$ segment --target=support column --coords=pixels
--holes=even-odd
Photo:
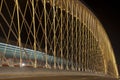
[[[79,27],[79,65],[78,70],[81,71],[81,6],[78,8],[80,9],[79,16],[79,24],[80,22]]]
[[[86,52],[85,47],[86,49],[85,44],[85,35],[86,37],[85,32],[85,9],[83,7],[83,21],[82,19],[83,23],[83,26],[82,24],[83,30],[82,29],[83,33],[82,36],[83,34],[83,43],[82,41],[83,47],[82,45],[83,49],[82,52],[83,50],[82,56],[83,54],[83,71],[85,71],[86,61],[85,57],[86,58],[85,54],[86,54],[85,50]]]
[[[88,63],[89,59],[89,56],[88,58],[89,54],[89,26],[88,22],[89,20],[88,11],[86,11],[86,17],[87,23],[86,21],[87,33],[87,47],[86,45],[87,49],[86,60],[87,58],[86,67],[88,73],[88,65],[89,61]]]
[[[48,68],[48,63],[47,50],[47,31],[46,18],[47,20],[46,15],[46,0],[44,0],[44,20],[45,32],[45,54],[46,52],[45,59],[45,67]]]
[[[74,69],[74,64],[73,66],[74,62],[73,57],[74,52],[73,47],[74,43],[73,45],[74,35],[73,34],[74,24],[73,26],[74,22],[73,24],[74,17],[73,12],[73,8],[74,4],[73,6],[73,0],[72,1],[72,5],[71,3],[72,7],[72,33],[71,31],[72,35],[71,33],[72,38],[71,47],[72,47],[72,51],[70,52],[72,52],[71,57],[72,67],[71,67],[73,71]]]
[[[69,20],[68,15],[69,11],[68,10],[68,1],[70,0],[67,0],[67,26],[66,24],[67,30],[67,60],[66,69],[69,70],[68,65],[68,59],[69,61],[68,56],[69,51],[68,48],[68,43],[69,45],[68,40],[69,35],[68,32],[68,18]]]
[[[56,15],[55,10],[55,0],[53,0],[53,26],[54,38],[54,69],[56,69],[56,32],[55,19]]]
[[[61,69],[63,69],[63,43],[62,45],[63,41],[62,42],[63,39],[63,33],[62,35],[63,31],[62,29],[63,27],[63,20],[62,7],[62,0],[61,1],[61,9],[60,7],[61,11],[61,29],[60,27],[61,31]]]
[[[87,69],[89,73],[89,61],[90,49],[90,38],[89,40],[90,36],[89,31],[90,33],[89,29],[90,31],[89,26],[89,14],[87,10],[87,20],[88,18],[87,25],[88,29],[87,32],[88,36],[87,37],[88,41],[87,48],[88,48],[87,55]]]
[[[93,28],[92,28],[91,33],[92,37],[91,35],[91,47],[92,45],[91,49],[92,47],[91,52],[92,50],[91,57],[93,58],[91,58],[93,62],[92,61],[92,66],[91,66],[93,73],[94,71],[94,62],[93,57],[94,59],[93,53],[94,55],[93,45],[94,41],[93,43],[93,30],[92,32]],[[94,27],[93,26],[93,19],[91,15],[91,27]]]
[[[76,52],[75,56],[76,54],[75,60],[76,58],[76,71],[78,67],[77,63],[78,65],[78,59],[77,61],[78,53],[78,45],[77,47],[78,43],[78,39],[77,41],[78,37],[78,33],[77,26],[78,28],[77,21],[78,17],[77,14],[77,10],[78,4],[76,2],[76,13],[75,18],[76,16],[76,22],[75,20],[76,24],[75,23],[76,27],[75,25],[76,32],[75,30],[76,34]]]
[[[82,58],[82,64],[81,68],[82,66],[82,71],[84,71],[84,10],[82,6],[82,21],[81,19],[82,23],[81,22],[82,26],[81,24],[82,30],[80,31],[82,31],[81,35],[82,37],[81,42],[82,48],[81,52]]]
[[[36,47],[36,33],[35,20],[35,13],[34,0],[32,0],[32,10],[33,14],[32,19],[33,26],[34,36],[34,56],[35,60],[34,64],[34,68],[37,68],[37,60]]]
[[[18,0],[16,0],[16,4],[17,12],[17,18],[18,26],[17,24],[18,28],[18,45],[20,49],[20,63],[19,64],[21,68],[22,66],[22,58],[21,45],[21,31],[19,18],[19,7]]]
[[[84,65],[85,63],[84,69],[86,72],[86,59],[87,61],[86,57],[87,51],[86,52],[87,47],[86,44],[87,36],[86,32],[87,34],[86,29],[87,28],[86,21],[87,21],[86,16],[86,10],[84,10],[84,58],[85,56]]]
[[[92,23],[92,19],[90,14],[90,61],[92,65],[90,65],[91,72],[93,72],[92,67],[93,63],[92,62],[92,56],[93,58],[92,53],[93,53],[92,48],[93,47],[92,44],[92,29],[91,31]]]

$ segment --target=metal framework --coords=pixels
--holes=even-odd
[[[78,0],[10,0],[12,1],[6,0],[0,0],[0,65],[1,67],[6,66],[10,66],[14,67],[18,66],[23,67],[23,62],[25,67],[30,66],[36,68],[40,67],[45,68],[61,69],[70,70],[83,71],[90,72],[94,72],[107,74],[111,76],[118,77],[118,73],[115,60],[114,53],[107,35],[100,22],[99,21],[89,9]]]

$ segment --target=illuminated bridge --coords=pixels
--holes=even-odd
[[[92,12],[84,5],[78,0],[9,0],[0,0],[0,68],[17,67],[27,67],[40,69],[59,70],[71,71],[96,73],[96,74],[100,73],[106,75],[116,78],[118,77],[118,72],[114,55],[114,53],[107,35],[101,23],[100,22]]]

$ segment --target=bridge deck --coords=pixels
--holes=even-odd
[[[48,69],[43,69],[27,68],[28,67],[20,68],[19,67],[17,68],[9,67],[5,68],[1,67],[0,70],[1,71],[0,76],[0,80],[2,79],[9,80],[22,80],[20,79],[25,80],[40,80],[38,79],[43,80],[47,80],[49,79],[54,80],[58,79],[56,80],[63,80],[61,79],[66,80],[66,79],[75,80],[80,80],[78,79],[83,80],[107,80],[105,79],[112,80],[118,80],[116,79],[115,79],[109,76],[105,75],[101,73],[85,72],[68,71],[66,70],[58,70],[50,69],[52,70]]]

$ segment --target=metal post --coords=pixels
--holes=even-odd
[[[35,11],[34,4],[34,0],[32,0],[32,8],[33,12],[32,10],[33,14],[32,19],[33,25],[34,37],[34,57],[35,59],[34,68],[38,67],[37,66],[37,60],[36,47],[36,34],[35,21]]]
[[[92,52],[93,54],[92,47],[92,36],[91,25],[92,27],[91,22],[92,22],[91,15],[90,16],[90,60],[92,65],[90,65],[91,71],[93,71],[92,68],[93,63],[92,62]]]
[[[67,26],[66,24],[67,30],[67,60],[66,69],[69,70],[68,65],[68,59],[69,61],[68,56],[69,51],[68,48],[68,36],[69,38],[68,31],[68,12],[69,14],[68,9],[68,0],[67,1]]]
[[[78,4],[76,2],[76,16],[75,14],[76,18],[76,22],[75,20],[76,24],[75,23],[76,27],[75,25],[76,32],[75,30],[76,36],[76,52],[75,56],[76,54],[75,60],[76,58],[76,71],[77,69],[77,60],[78,54],[77,56],[78,51],[78,47],[77,46],[78,42],[77,37],[78,39],[78,34],[77,30],[78,32],[77,27],[78,27],[77,22],[77,18],[78,18],[77,14],[77,10]]]
[[[91,55],[92,53],[92,57],[91,60],[92,58],[92,62],[94,57],[93,54],[94,53],[93,50],[94,52],[93,47],[93,32],[90,33],[92,33],[91,36],[92,34],[91,39],[91,41],[92,45],[91,43],[92,47],[92,51]],[[93,26],[93,17],[91,15],[91,27],[94,27]],[[94,62],[93,62],[92,63],[92,70],[94,73]],[[92,28],[92,29],[93,29],[94,28]]]
[[[84,16],[84,51],[85,61],[84,62],[85,66],[84,67],[86,72],[86,53],[87,55],[86,51],[87,53],[86,48],[86,38],[87,34],[86,33],[86,26],[87,28],[86,24],[86,20],[87,22],[86,17],[86,10],[83,11],[85,11]]]
[[[17,13],[18,26],[18,44],[20,48],[20,67],[22,67],[22,58],[21,45],[21,31],[20,27],[19,14],[19,9],[18,0],[16,0]]]
[[[61,31],[61,69],[63,69],[63,43],[62,45],[63,41],[62,42],[63,39],[63,35],[62,34],[63,32],[62,31],[63,23],[62,18],[63,20],[62,8],[62,0],[61,1],[61,29],[60,27]]]
[[[84,16],[85,18],[85,10],[83,10],[83,71],[85,71],[85,25],[84,27],[85,23],[85,21],[84,23],[85,19]]]
[[[87,23],[86,21],[87,33],[87,47],[86,45],[87,49],[86,60],[87,58],[86,66],[87,72],[88,70],[88,62],[89,56],[88,58],[89,52],[89,30],[88,32],[89,28],[88,21],[89,20],[88,16],[89,18],[88,13],[86,10],[86,17]]]
[[[86,11],[86,15],[87,23],[86,21],[87,33],[87,46],[86,44],[87,50],[86,58],[87,60],[86,65],[87,73],[89,70],[88,66],[89,62],[89,16],[88,11]]]
[[[82,24],[81,28],[82,26],[82,35],[81,33],[82,39],[81,38],[82,47],[81,53],[82,57],[82,72],[84,69],[84,16],[83,18],[84,14],[84,9],[82,9],[82,21],[81,19],[82,23],[80,24]]]
[[[73,6],[73,0],[72,1],[72,5],[71,3],[72,7],[72,40],[71,45],[72,49],[71,53],[72,51],[71,58],[72,66],[72,70],[74,70],[74,69],[73,62],[74,64],[73,56],[74,52],[73,51],[73,39],[74,41],[73,29],[74,28],[73,21],[74,17],[73,12],[73,8],[74,4]]]
[[[53,0],[53,23],[54,31],[53,29],[54,33],[54,69],[56,69],[56,34],[55,21],[56,14],[55,11],[55,0]]]
[[[80,23],[79,21],[80,24],[79,25],[79,69],[78,69],[80,72],[81,68],[81,6],[79,8],[80,10],[79,19]]]
[[[45,54],[46,52],[45,59],[45,67],[48,68],[48,64],[47,55],[47,32],[46,19],[46,0],[44,0],[44,20],[45,32]]]

